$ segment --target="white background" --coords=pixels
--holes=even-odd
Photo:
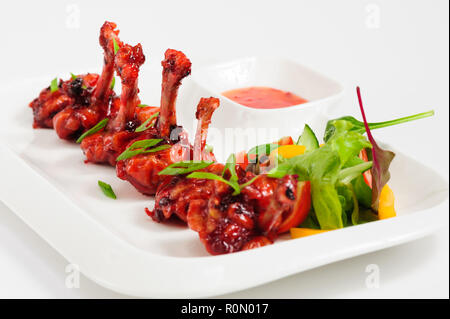
[[[164,50],[169,47],[182,50],[193,60],[193,73],[196,67],[244,56],[260,54],[286,56],[320,71],[342,82],[347,90],[338,115],[358,114],[354,86],[361,85],[368,115],[371,121],[383,120],[433,109],[437,111],[434,118],[376,132],[375,136],[394,145],[398,149],[441,171],[448,181],[449,107],[449,28],[448,1],[364,1],[360,0],[326,1],[147,1],[72,1],[13,1],[2,3],[0,11],[0,55],[1,67],[0,86],[12,81],[38,76],[67,73],[97,65],[100,72],[101,52],[98,42],[98,30],[104,20],[118,22],[121,38],[130,43],[142,42],[147,59],[160,61]],[[448,221],[442,230],[421,240],[329,265],[225,297],[264,298],[348,298],[449,297]],[[66,261],[0,202],[0,297],[72,298],[85,297],[123,297],[101,287],[82,276],[80,289],[65,288]],[[379,289],[368,289],[365,284],[367,274],[365,270],[370,263],[380,266],[381,281]],[[147,76],[144,65],[142,75],[144,84]]]

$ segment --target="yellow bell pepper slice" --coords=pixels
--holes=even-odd
[[[323,233],[328,231],[330,230],[323,230],[307,228],[290,228],[291,238],[296,239],[294,238],[299,238],[308,236]]]
[[[298,145],[292,144],[294,145],[283,145],[272,151],[270,155],[270,158],[275,158],[275,155],[280,155],[284,158],[291,158],[300,155],[304,154],[306,147],[302,145]]]
[[[391,188],[386,184],[383,188],[380,195],[379,202],[379,206],[378,213],[379,219],[385,219],[389,218],[397,216],[396,215],[396,213],[394,205],[395,199],[394,194]]]

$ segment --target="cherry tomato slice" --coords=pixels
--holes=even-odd
[[[294,143],[294,142],[291,136],[286,136],[282,138],[277,142],[280,145],[293,145]]]
[[[302,223],[306,218],[310,210],[311,206],[311,189],[309,180],[303,182],[299,182],[297,187],[296,202],[292,212],[289,216],[283,220],[278,230],[278,234],[286,232],[290,230],[290,228],[296,227]]]
[[[364,180],[369,187],[372,188],[372,175],[371,170],[367,170],[367,171],[363,173]],[[368,157],[367,153],[365,149],[362,149],[359,155],[360,158],[366,162],[368,162]]]

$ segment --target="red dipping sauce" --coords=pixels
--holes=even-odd
[[[242,105],[253,108],[266,109],[283,108],[308,102],[307,100],[292,93],[287,91],[284,91],[268,87],[249,87],[247,88],[243,88],[226,91],[221,93],[226,97]]]

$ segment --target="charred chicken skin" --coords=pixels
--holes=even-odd
[[[163,180],[163,176],[157,175],[160,171],[172,163],[184,160],[190,159],[192,151],[186,133],[181,127],[177,126],[176,117],[176,100],[178,89],[181,83],[182,79],[189,75],[191,71],[191,63],[187,57],[181,52],[176,50],[168,49],[165,54],[165,58],[162,62],[163,72],[160,113],[156,121],[155,127],[150,128],[129,143],[130,145],[138,140],[149,139],[162,139],[161,145],[169,145],[172,147],[153,153],[140,154],[131,158],[123,160],[117,162],[116,171],[119,178],[129,181],[138,191],[146,195],[154,195],[159,184]]]
[[[86,156],[86,161],[96,163],[108,163],[112,166],[115,166],[117,156],[124,151],[128,143],[139,135],[135,130],[140,124],[136,114],[136,109],[140,102],[138,96],[138,78],[140,66],[146,61],[140,44],[133,47],[125,43],[115,56],[115,68],[121,79],[122,86],[122,90],[120,98],[114,98],[112,103],[107,126],[105,129],[83,139],[81,147]],[[156,111],[157,107],[152,109]]]
[[[119,30],[115,30],[116,24],[109,22],[105,22],[101,28],[99,40],[104,52],[104,66],[101,75],[94,85],[88,86],[83,84],[78,78],[72,81],[72,90],[67,92],[75,94],[73,103],[68,105],[53,117],[53,126],[56,132],[61,139],[65,139],[72,140],[77,138],[83,133],[105,118],[108,112],[110,102],[114,96],[114,92],[111,87],[114,73],[115,46],[120,48],[123,44],[118,37]]]

